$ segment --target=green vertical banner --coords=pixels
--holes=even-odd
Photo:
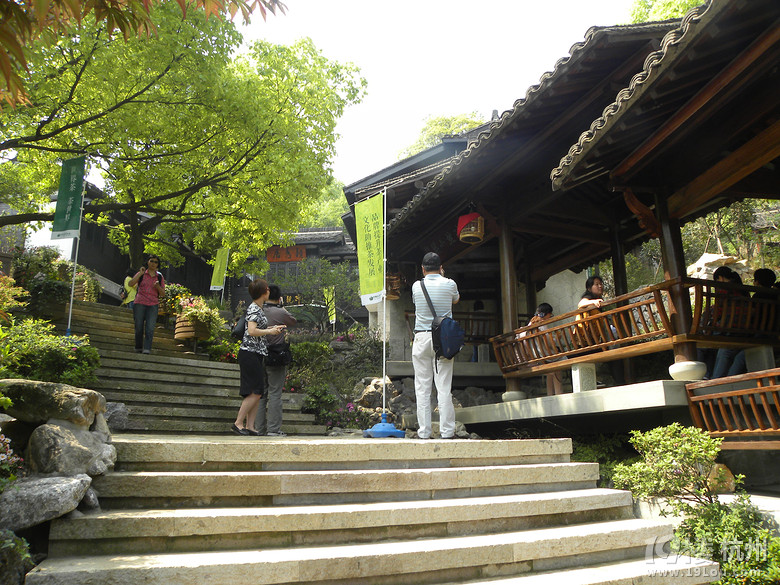
[[[323,292],[328,313],[329,324],[335,324],[336,322],[335,288],[335,286],[323,287]]]
[[[383,192],[355,204],[357,244],[361,301],[364,306],[382,301],[384,285],[383,263],[384,259],[384,226],[383,222],[384,202]]]
[[[86,155],[63,161],[51,238],[60,239],[79,237],[85,166]]]
[[[229,255],[229,248],[221,248],[217,250],[210,287],[210,291],[220,291],[224,289],[224,285]]]

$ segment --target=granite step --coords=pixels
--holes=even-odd
[[[93,486],[100,495],[101,504],[108,508],[235,506],[307,505],[441,499],[470,496],[490,496],[594,488],[598,477],[598,465],[590,463],[540,464],[433,468],[356,470],[226,471],[120,471],[94,478]],[[251,437],[260,444],[264,441],[259,437]]]
[[[172,433],[203,434],[234,436],[231,430],[238,408],[233,411],[233,415],[230,420],[206,419],[202,417],[186,418],[150,418],[133,414],[132,408],[128,408],[130,415],[125,432],[135,433],[142,432],[150,434],[165,435]],[[324,436],[327,431],[327,426],[315,424],[313,415],[299,415],[312,418],[300,421],[292,420],[285,413],[282,424],[281,431],[290,436]],[[251,437],[255,440],[265,439],[265,437]]]
[[[568,463],[572,448],[571,439],[500,440],[452,440],[333,438],[288,438],[271,441],[253,437],[169,436],[164,438],[139,434],[114,435],[113,443],[118,453],[116,470],[216,471],[230,469],[249,469],[254,471],[335,470],[349,469],[353,470],[465,468],[508,465]]]
[[[180,552],[336,544],[405,538],[438,538],[529,529],[546,526],[633,518],[633,500],[628,492],[606,489],[591,489],[560,492],[424,501],[265,508],[233,508],[130,510],[103,511],[54,521],[50,529],[49,556],[77,555],[85,549],[97,554],[147,554],[153,552]]]
[[[629,519],[489,534],[417,539],[330,546],[319,546],[139,555],[129,554],[99,556],[48,558],[27,575],[26,585],[57,585],[163,583],[174,585],[202,583],[230,583],[234,585],[291,584],[295,583],[339,585],[370,583],[420,584],[470,580],[566,568],[570,565],[596,564],[641,558],[649,543],[661,543],[672,538],[672,526],[665,522]]]

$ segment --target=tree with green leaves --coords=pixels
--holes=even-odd
[[[663,20],[677,18],[682,18],[690,9],[703,3],[703,0],[634,0],[631,10],[631,18],[634,23]]]
[[[44,209],[57,181],[59,160],[84,153],[105,179],[104,196],[85,205],[85,218],[108,227],[112,241],[128,251],[132,264],[137,266],[145,250],[176,263],[184,251],[208,255],[219,247],[231,247],[231,268],[242,267],[247,258],[277,241],[280,232],[296,230],[301,221],[302,201],[321,191],[330,179],[328,166],[334,152],[336,122],[346,106],[361,99],[364,83],[353,66],[327,61],[308,39],[286,48],[257,40],[245,55],[230,60],[241,39],[232,23],[193,12],[183,22],[174,7],[159,7],[152,16],[159,35],[123,41],[109,36],[101,23],[88,23],[52,47],[40,46],[31,68],[30,107],[1,112],[0,185],[27,184],[28,189],[0,194],[0,199],[21,212],[16,216],[0,216],[0,225],[52,219],[52,213]]]
[[[334,291],[337,322],[347,322],[350,326],[355,320],[349,316],[349,312],[361,306],[359,291],[359,281],[356,268],[348,262],[332,263],[323,257],[307,258],[297,264],[296,270],[288,271],[286,276],[271,276],[269,281],[279,285],[285,294],[297,294],[299,301],[299,307],[287,307],[303,323],[308,322],[316,326],[322,331],[328,330],[328,310],[326,305],[325,290],[332,287]]]
[[[440,143],[442,138],[461,134],[485,123],[487,120],[475,111],[470,113],[451,116],[428,116],[416,142],[402,151],[399,155],[399,159],[407,158],[424,150]]]
[[[348,212],[349,210],[343,190],[343,183],[333,180],[321,191],[319,198],[315,199],[307,210],[303,225],[306,227],[341,227],[343,224],[342,219],[342,215]]]
[[[151,16],[153,7],[163,4],[158,0],[92,0],[88,2],[81,0],[22,0],[18,1],[0,0],[0,71],[5,81],[5,88],[0,88],[0,99],[11,105],[28,103],[22,78],[28,67],[26,50],[31,43],[41,40],[47,43],[56,42],[59,37],[69,35],[72,27],[88,19],[104,24],[109,35],[117,30],[126,38],[155,32],[155,24]],[[285,11],[286,6],[279,0],[200,0],[190,3],[184,0],[177,0],[183,14],[190,8],[202,9],[206,15],[221,18],[229,14],[234,17],[240,10],[245,22],[249,22],[250,14],[257,9],[265,20],[267,12]]]

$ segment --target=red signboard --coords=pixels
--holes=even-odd
[[[273,246],[267,250],[267,258],[268,262],[295,262],[300,261],[306,258],[306,247],[303,245],[296,245],[285,247]]]

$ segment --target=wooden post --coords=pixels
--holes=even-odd
[[[512,331],[518,327],[518,321],[517,284],[511,228],[503,220],[499,222],[500,231],[499,238],[499,259],[501,290],[502,331],[507,332]],[[506,380],[506,392],[504,396],[505,401],[526,397],[520,390],[520,380],[516,378],[510,378]]]
[[[660,241],[665,279],[680,278],[687,276],[685,266],[681,233],[679,220],[670,218],[668,211],[667,198],[656,191],[655,196],[656,215],[661,227]],[[675,334],[681,334],[690,331],[692,320],[692,314],[689,295],[686,288],[681,285],[675,285],[670,289],[672,327]],[[675,362],[696,360],[696,344],[690,343],[677,344],[673,347]]]
[[[619,296],[628,293],[628,289],[625,250],[621,236],[619,223],[611,227],[610,231],[611,241],[611,252],[615,292],[615,296]],[[623,381],[633,382],[633,370],[629,359],[620,360],[614,367],[617,368],[622,368]]]

